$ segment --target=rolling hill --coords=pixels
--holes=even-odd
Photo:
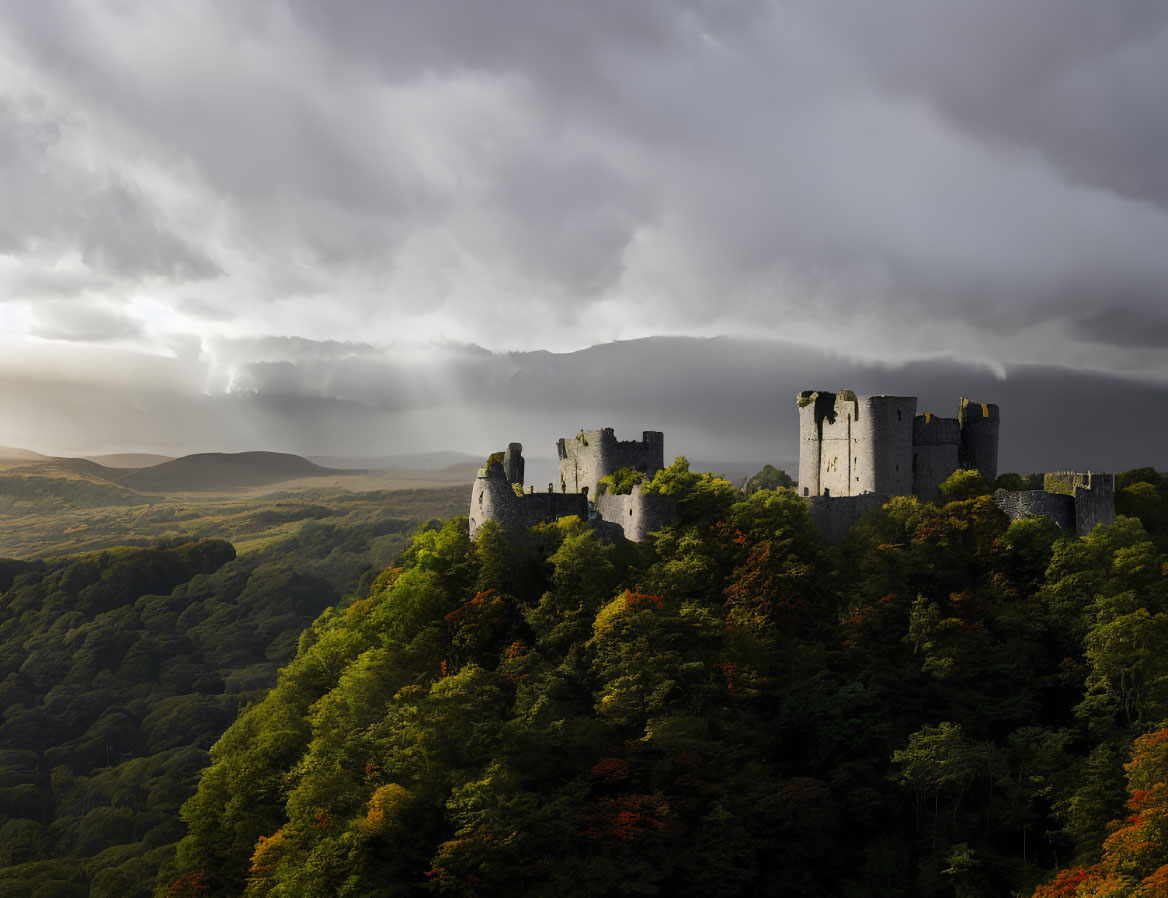
[[[106,476],[122,485],[147,492],[201,492],[271,484],[301,478],[334,475],[342,472],[315,464],[300,456],[284,453],[255,451],[239,453],[203,453],[191,455],[143,468],[129,469],[112,469]]]

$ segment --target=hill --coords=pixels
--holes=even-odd
[[[9,461],[29,461],[46,460],[50,457],[30,450],[12,447],[0,446],[0,460]]]
[[[145,468],[129,469],[114,469],[109,476],[125,486],[148,492],[205,492],[266,485],[302,478],[333,475],[341,472],[315,464],[299,456],[284,453],[256,451],[239,453],[203,453],[190,455]]]

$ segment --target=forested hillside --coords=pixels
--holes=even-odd
[[[302,631],[321,611],[357,589],[364,574],[402,553],[417,519],[388,517],[347,527],[299,519],[295,533],[239,558],[230,542],[170,540],[147,548],[123,548],[45,561],[0,561],[0,896],[7,898],[131,898],[152,893],[159,864],[173,856],[173,844],[184,832],[177,809],[192,794],[209,749],[245,705],[260,698],[274,683],[277,668],[292,658]]]
[[[1135,514],[1076,541],[1045,519],[1008,523],[975,477],[954,477],[941,508],[903,497],[867,514],[838,550],[824,547],[794,492],[759,490],[748,497],[680,462],[657,476],[655,487],[679,496],[680,520],[649,545],[604,542],[587,524],[569,518],[513,538],[489,524],[472,544],[463,519],[423,530],[397,565],[383,572],[357,602],[327,611],[312,625],[273,691],[243,714],[214,748],[196,794],[182,809],[189,829],[156,894],[294,897],[371,895],[986,896],[1029,894],[1063,870],[1043,894],[1072,895],[1081,883],[1107,882],[1110,895],[1150,894],[1167,873],[1163,834],[1168,704],[1168,572],[1163,551],[1164,483],[1153,471],[1120,478],[1120,510]]]

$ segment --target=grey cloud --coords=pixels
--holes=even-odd
[[[228,269],[220,279],[244,318],[268,318],[270,330],[313,336],[303,321],[277,319],[262,302],[291,295],[335,303],[354,340],[388,341],[400,319],[427,308],[461,336],[497,346],[588,345],[641,314],[633,333],[785,332],[789,323],[829,345],[840,339],[894,362],[929,347],[962,355],[961,340],[937,347],[922,335],[969,329],[989,340],[1050,323],[1060,335],[1002,351],[1001,363],[1059,359],[1068,334],[1111,371],[1130,365],[1124,345],[1144,345],[1120,315],[1109,327],[1093,324],[1102,302],[1154,321],[1168,289],[1168,121],[1159,108],[1168,73],[1168,9],[1145,0],[942,3],[745,2],[545,3],[527,0],[417,4],[291,0],[260,5],[223,3],[192,14],[184,3],[132,2],[118,8],[56,2],[4,8],[0,32],[11,53],[71,114],[21,107],[0,147],[7,184],[28,178],[40,196],[0,241],[29,254],[28,232],[74,249],[110,278],[213,278],[219,245],[236,253],[251,280],[237,288]],[[366,404],[398,409],[402,395],[428,393],[359,352],[302,382],[299,356],[232,356],[238,390],[355,394]],[[137,155],[190,191],[214,233],[171,228],[164,199],[131,173]],[[57,151],[63,134],[88,134],[110,162],[84,190]],[[868,325],[875,318],[896,324],[877,345]],[[49,181],[29,161],[48,157]],[[388,380],[358,389],[361,376]]]
[[[73,127],[76,123],[54,119],[57,113],[39,93],[26,91],[23,95],[0,96],[0,197],[6,213],[0,232],[0,248],[12,255],[36,261],[32,269],[17,281],[25,298],[59,295],[72,282],[74,294],[83,286],[103,288],[113,279],[159,276],[178,281],[204,279],[218,271],[211,261],[168,228],[155,204],[130,177],[99,167],[96,171],[62,143],[62,127]],[[55,271],[56,262],[75,253],[80,256],[87,273]]]
[[[1021,5],[1004,0],[965,4],[895,0],[879,5],[832,2],[820,6],[877,75],[899,90],[926,98],[977,136],[1035,149],[1060,166],[1070,180],[1093,184],[1140,201],[1150,200],[1168,208],[1168,173],[1162,163],[1168,151],[1168,121],[1162,113],[1164,80],[1168,72],[1168,7],[1143,0],[1118,0],[1104,5],[1086,0],[1042,0]]]
[[[1076,337],[1086,342],[1101,343],[1122,347],[1168,349],[1168,312],[1150,312],[1137,307],[1121,305],[1104,309],[1073,320],[1072,329]]]

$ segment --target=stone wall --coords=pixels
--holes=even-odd
[[[539,523],[555,521],[562,517],[573,515],[588,520],[588,501],[581,493],[529,493],[519,497],[508,480],[503,463],[496,462],[480,470],[472,487],[469,517],[469,535],[474,539],[479,529],[486,521],[496,520],[511,530],[522,530]]]
[[[1081,536],[1087,535],[1099,524],[1110,524],[1115,522],[1115,474],[1095,472],[1051,472],[1044,477],[1044,487],[1047,492],[1071,495],[1074,499],[1076,533]]]
[[[674,497],[658,495],[643,495],[637,487],[629,495],[605,494],[597,497],[596,507],[601,520],[619,526],[628,540],[642,541],[652,533],[673,522],[676,518],[677,505]]]
[[[1052,518],[1062,529],[1077,532],[1075,521],[1076,514],[1074,497],[1070,495],[1040,491],[1015,491],[997,490],[993,496],[996,503],[1012,522],[1026,517],[1041,516]]]
[[[560,489],[569,493],[587,491],[590,496],[596,496],[598,483],[601,478],[623,467],[632,467],[650,477],[664,466],[664,448],[663,433],[654,431],[645,431],[640,441],[617,441],[612,427],[598,430],[581,431],[576,437],[560,439],[557,444],[560,468]]]
[[[831,544],[841,544],[847,532],[863,513],[871,508],[881,507],[890,497],[870,493],[852,497],[807,497],[810,516],[825,541]]]

